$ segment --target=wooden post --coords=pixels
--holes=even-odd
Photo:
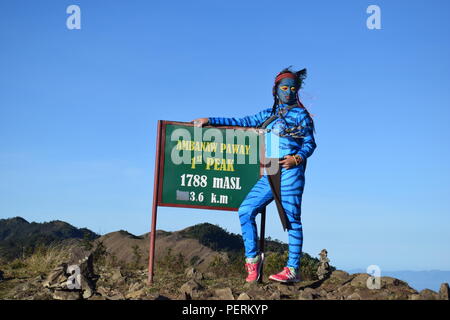
[[[265,136],[263,131],[259,131],[258,136],[259,140],[260,170],[260,175],[263,176],[265,172],[266,161],[265,154]],[[259,244],[259,250],[260,254],[264,254],[265,246],[265,231],[266,215],[266,211],[267,205],[261,209],[260,237]],[[261,283],[263,282],[263,274],[264,262],[261,266],[260,276],[258,282]]]
[[[225,207],[220,207],[178,204],[164,202],[160,199],[162,195],[162,189],[164,165],[164,158],[165,154],[164,150],[165,146],[166,126],[168,123],[173,124],[185,124],[180,122],[166,121],[158,120],[157,128],[156,147],[155,165],[154,172],[154,186],[153,195],[152,214],[150,236],[149,234],[150,241],[149,250],[148,273],[147,283],[150,287],[153,283],[155,256],[156,228],[157,218],[157,210],[158,206],[188,207],[191,208],[200,208],[218,210],[236,210]],[[266,208],[263,208],[261,212],[261,228],[260,251],[262,253],[264,252],[265,242],[265,230]],[[263,148],[259,148],[260,154],[264,159],[264,140],[262,143]],[[264,167],[260,164],[260,175],[264,175]],[[262,280],[262,272],[260,277]]]
[[[263,209],[262,207],[261,214],[260,239],[259,248],[260,254],[264,254],[265,246],[265,232],[266,212],[266,207],[264,207]],[[260,276],[258,282],[261,283],[262,283],[263,279],[263,270],[264,264],[262,264],[261,267]]]
[[[152,216],[150,236],[149,260],[148,273],[148,285],[152,285],[153,281],[155,248],[155,234],[156,230],[157,210],[157,201],[158,201],[160,164],[161,135],[162,125],[159,119],[157,128],[156,149],[155,165],[154,178],[153,201],[152,210]]]

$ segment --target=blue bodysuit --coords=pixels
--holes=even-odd
[[[283,208],[290,223],[288,231],[289,239],[289,253],[287,266],[299,270],[301,256],[302,252],[303,236],[301,220],[301,203],[305,180],[305,171],[308,157],[312,155],[316,147],[313,131],[313,122],[307,111],[300,107],[293,107],[284,116],[274,120],[267,127],[268,131],[265,135],[266,149],[266,158],[281,158],[287,155],[299,154],[303,161],[299,165],[288,169],[281,167],[281,200]],[[258,253],[258,247],[257,242],[258,238],[255,218],[258,213],[274,199],[266,173],[258,180],[239,207],[238,213],[241,225],[246,258],[254,258]],[[255,115],[242,118],[228,118],[210,117],[208,122],[212,125],[224,125],[248,127],[258,127],[271,116],[272,108],[268,108]],[[276,109],[276,114],[288,105],[279,104]]]

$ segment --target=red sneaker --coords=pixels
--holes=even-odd
[[[245,264],[245,268],[248,273],[248,275],[246,279],[246,282],[251,282],[258,281],[260,277],[262,265],[263,264],[264,256],[262,253],[261,255],[258,262],[254,263],[247,263]]]
[[[280,273],[273,275],[270,276],[269,279],[272,280],[284,283],[289,283],[298,282],[300,281],[299,276],[295,273],[291,272],[290,268],[286,267],[284,267],[283,271],[280,272]]]

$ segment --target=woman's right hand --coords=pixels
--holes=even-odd
[[[191,124],[192,122],[195,126],[200,127],[201,127],[208,124],[209,123],[209,119],[207,118],[198,118],[191,121]]]

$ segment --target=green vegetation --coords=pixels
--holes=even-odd
[[[216,251],[226,253],[227,259],[217,256],[211,263],[208,270],[220,276],[229,277],[234,276],[241,277],[245,275],[244,264],[245,264],[243,243],[241,235],[230,233],[218,226],[208,223],[204,223],[193,226],[182,231],[181,235],[185,237],[197,239],[200,243]],[[275,240],[268,237],[265,243],[265,253],[266,259],[264,265],[265,274],[271,274],[280,272],[285,265],[288,255],[288,245],[278,240]],[[300,270],[302,279],[307,280],[316,280],[316,272],[319,265],[319,259],[311,257],[308,253],[303,253]],[[195,266],[192,260],[189,265]]]
[[[94,266],[106,265],[108,261],[108,259],[107,259],[109,255],[106,248],[103,243],[102,241],[98,241],[95,248],[92,253],[93,260],[94,262]]]
[[[130,249],[131,255],[129,262],[121,261],[114,255],[108,252],[103,242],[93,240],[98,236],[88,230],[77,229],[61,221],[55,221],[42,224],[30,223],[20,218],[0,220],[0,252],[1,268],[9,277],[20,278],[46,274],[58,264],[66,260],[67,248],[74,245],[79,245],[88,250],[93,250],[94,269],[106,267],[119,268],[124,271],[129,272],[146,267],[142,260],[149,258],[142,253],[142,248],[136,244]],[[246,274],[244,267],[244,249],[241,235],[230,233],[219,226],[208,223],[203,223],[188,228],[178,233],[183,237],[198,240],[201,244],[219,253],[207,267],[206,272],[212,273],[221,278],[238,279],[244,278]],[[182,253],[175,253],[169,248],[165,255],[156,261],[156,271],[159,275],[168,274],[182,277],[186,268],[190,266],[196,267],[200,261],[200,257],[194,256],[189,259]],[[267,237],[265,244],[265,257],[264,272],[265,276],[281,271],[287,261],[288,244]],[[303,252],[300,272],[303,280],[315,280],[319,260]],[[8,254],[1,254],[5,247]],[[37,234],[27,232],[34,229]],[[129,232],[121,231],[128,236]],[[165,231],[164,235],[172,234]]]
[[[138,245],[134,245],[132,248],[133,252],[133,261],[131,265],[132,268],[136,269],[140,269],[142,256],[142,252]]]
[[[23,258],[19,257],[2,264],[1,269],[6,273],[8,277],[17,278],[26,278],[35,277],[41,275],[45,275],[68,258],[69,246],[62,244],[53,244],[46,246],[40,245],[35,248],[32,254]]]
[[[92,237],[88,232],[84,232],[83,237],[83,241],[82,239],[81,245],[84,249],[88,251],[92,249],[93,247],[93,241]]]
[[[187,238],[197,239],[200,243],[216,251],[225,251],[242,252],[243,248],[243,243],[242,236],[227,231],[219,226],[208,223],[202,223],[188,228],[180,232],[181,235]],[[269,236],[265,242],[266,251],[283,252],[287,249],[287,245],[278,240],[272,240]]]
[[[33,254],[36,248],[40,246],[56,245],[63,242],[68,239],[84,239],[84,244],[88,247],[89,241],[99,237],[97,234],[85,228],[77,228],[65,222],[59,220],[42,223],[29,222],[24,219],[19,217],[7,219],[0,219],[0,257],[8,260],[12,260],[18,258],[24,258]]]
[[[171,248],[169,248],[163,258],[159,260],[157,264],[156,263],[157,272],[164,273],[166,273],[183,274],[185,270],[188,266],[185,261],[184,255],[180,253],[178,254],[173,254]]]
[[[242,249],[243,245],[241,236],[227,232],[219,226],[208,223],[202,223],[204,224],[199,224],[186,229],[180,232],[181,235],[187,238],[191,238],[196,239],[202,244],[216,251],[238,251]]]

